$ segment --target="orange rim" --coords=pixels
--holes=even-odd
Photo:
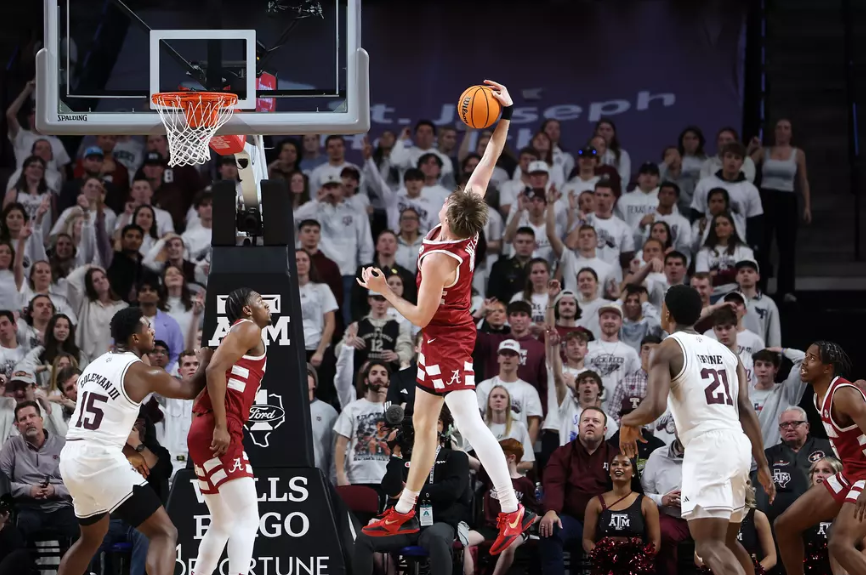
[[[152,95],[152,102],[157,105],[175,108],[186,108],[191,105],[201,102],[212,103],[220,103],[223,107],[236,105],[239,97],[235,94],[223,92],[199,92],[185,91],[183,92],[170,92],[156,93]]]
[[[193,128],[204,128],[216,126],[219,122],[221,110],[234,107],[239,102],[236,94],[220,92],[200,92],[184,91],[182,92],[172,92],[156,93],[152,95],[153,103],[163,108],[182,110],[187,121],[187,125]]]

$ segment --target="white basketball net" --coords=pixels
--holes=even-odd
[[[231,118],[238,99],[236,95],[227,93],[195,93],[182,92],[153,94],[152,99],[166,128],[170,154],[169,166],[178,166],[203,164],[210,159],[209,143],[217,131],[221,127]]]

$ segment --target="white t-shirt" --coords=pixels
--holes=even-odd
[[[497,442],[506,439],[515,439],[521,443],[524,451],[523,456],[520,462],[535,462],[534,449],[527,427],[521,421],[512,420],[510,432],[506,433],[506,427],[504,423],[489,423],[488,427],[496,438]],[[467,451],[472,451],[472,446],[467,441],[465,445]]]
[[[728,253],[727,246],[703,247],[698,252],[695,259],[695,272],[710,272],[725,273],[733,280],[734,278],[733,271],[737,262],[755,258],[752,249],[742,244],[737,244],[732,254]],[[728,281],[714,286],[714,295],[721,295],[734,290],[737,286],[734,281]]]
[[[727,190],[730,201],[730,208],[738,231],[747,229],[746,219],[764,214],[759,191],[752,183],[746,180],[740,180],[731,183],[714,175],[698,181],[692,202],[691,208],[710,217],[707,201],[710,190],[717,187]],[[746,241],[746,237],[741,237],[740,240]]]
[[[618,263],[613,265],[597,257],[589,258],[582,257],[578,252],[565,248],[560,259],[560,264],[562,268],[562,275],[563,289],[578,293],[577,275],[582,268],[592,268],[598,277],[598,297],[604,297],[606,287],[613,285],[617,286],[622,279],[622,269]]]
[[[532,293],[530,302],[532,310],[531,318],[534,323],[543,323],[545,320],[546,308],[549,301],[549,294],[545,293],[540,294]],[[525,301],[523,291],[517,293],[511,298],[510,302],[521,301]]]
[[[22,361],[26,355],[27,351],[24,345],[19,345],[14,348],[8,348],[0,346],[0,369],[6,374],[7,378],[10,378],[16,365]]]
[[[58,137],[34,133],[30,130],[20,129],[14,138],[10,134],[9,138],[13,145],[14,153],[16,161],[16,168],[22,168],[25,160],[32,155],[32,149],[35,142],[43,139],[48,141],[51,145],[53,158],[48,163],[48,169],[58,170],[71,162],[70,158]]]
[[[115,160],[127,168],[129,175],[131,185],[137,170],[143,165],[145,144],[134,136],[117,142],[112,152]]]
[[[556,258],[547,235],[546,220],[537,226],[531,223],[528,211],[522,211],[517,208],[517,204],[512,204],[512,208],[507,219],[509,223],[515,217],[520,217],[518,228],[523,227],[527,227],[532,229],[534,233],[536,247],[533,253],[533,258],[543,258],[552,266],[555,262]],[[564,235],[562,226],[558,223],[556,225],[556,235],[561,238]],[[509,256],[514,254],[513,246],[509,243],[505,252]]]
[[[337,302],[329,286],[323,283],[310,282],[299,287],[302,313],[305,345],[306,350],[316,350],[321,340],[324,323],[324,314],[338,309]]]
[[[168,309],[168,315],[173,318],[177,322],[184,341],[186,341],[187,335],[189,333],[190,327],[194,318],[193,307],[187,310],[179,297],[173,297],[169,296],[166,300],[166,305]]]
[[[582,180],[578,175],[568,181],[562,188],[562,196],[559,201],[563,203],[563,207],[567,208],[569,205],[569,198],[573,195],[579,197],[585,191],[593,192],[597,183],[601,179],[600,176],[594,176],[586,180]]]
[[[385,403],[375,403],[363,398],[352,402],[343,409],[334,426],[335,433],[349,438],[346,457],[346,473],[350,484],[380,484],[386,470],[387,463],[390,457],[390,451],[386,444],[387,434],[378,425],[384,421]]]
[[[690,262],[692,255],[692,226],[689,222],[689,220],[684,217],[674,208],[671,214],[663,215],[656,212],[653,217],[653,224],[649,224],[644,228],[642,238],[644,242],[649,238],[652,226],[656,222],[663,222],[667,223],[671,231],[672,244],[675,250],[683,254]]]
[[[565,398],[558,408],[559,416],[559,431],[560,447],[578,438],[580,418],[583,410],[571,390],[567,389]],[[611,415],[605,410],[607,418],[605,435],[605,439],[609,440],[619,429],[618,425]]]
[[[738,355],[742,362],[749,381],[752,386],[757,385],[757,378],[754,372],[754,363],[752,355],[766,348],[765,342],[759,335],[747,329],[746,330],[737,333],[737,337]],[[712,329],[706,331],[703,335],[714,340],[717,339]]]
[[[617,216],[627,223],[633,230],[638,231],[640,221],[648,214],[654,213],[658,205],[658,194],[659,188],[657,187],[647,193],[642,191],[638,188],[621,196],[616,204],[616,210]]]
[[[529,425],[528,417],[543,418],[543,410],[538,392],[531,384],[519,379],[514,382],[504,382],[498,376],[485,380],[476,386],[476,392],[479,408],[483,414],[486,410],[489,394],[494,386],[502,386],[508,391],[511,398],[512,416],[514,420],[523,423],[528,429]]]
[[[560,426],[559,410],[556,399],[556,386],[553,371],[549,363],[546,368],[548,385],[547,402],[548,409],[546,417],[542,425],[542,429],[547,430],[559,430]],[[571,368],[563,364],[563,374],[569,374],[576,378],[582,372],[587,371],[586,368],[579,369]]]
[[[640,360],[636,351],[630,346],[622,341],[612,342],[605,342],[598,339],[588,344],[588,351],[584,360],[586,368],[597,372],[601,377],[605,388],[602,398],[602,408],[608,412],[607,403],[618,385],[622,383],[625,376],[633,373],[640,369]]]
[[[587,216],[587,224],[594,228],[598,236],[597,257],[614,266],[620,266],[619,258],[621,254],[635,251],[633,229],[621,219],[615,216],[603,219],[593,214]]]
[[[185,243],[189,251],[190,261],[197,261],[203,257],[211,247],[212,233],[212,228],[199,225],[188,229],[182,234],[181,238]]]

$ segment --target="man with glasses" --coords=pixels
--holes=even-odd
[[[779,515],[809,488],[808,474],[810,466],[816,461],[833,454],[831,446],[827,439],[813,437],[809,435],[810,428],[805,410],[796,406],[791,406],[784,410],[778,418],[781,442],[765,450],[776,488],[776,498],[773,504],[760,509],[766,509],[770,522]],[[759,488],[759,506],[766,501],[763,490]]]

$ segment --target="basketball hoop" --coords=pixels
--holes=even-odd
[[[169,166],[198,165],[210,160],[209,145],[217,130],[231,118],[239,97],[234,94],[218,92],[167,92],[153,94],[152,99],[166,128],[170,154]]]

